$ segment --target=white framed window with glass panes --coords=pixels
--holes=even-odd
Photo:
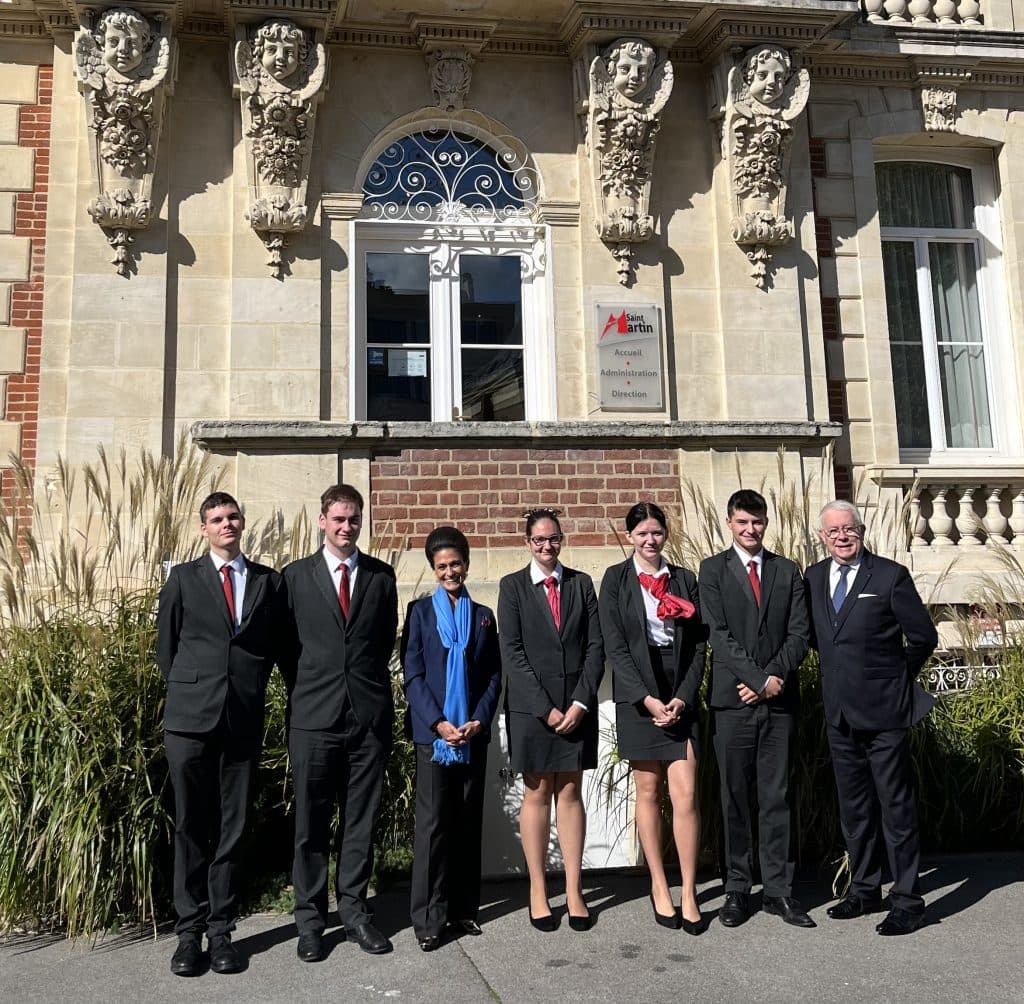
[[[536,421],[555,418],[554,350],[546,273],[548,236],[546,226],[537,220],[537,177],[524,150],[512,143],[478,135],[465,124],[446,122],[398,138],[382,149],[364,177],[362,215],[352,223],[352,328],[354,332],[350,387],[354,420],[384,421]]]
[[[875,173],[900,460],[913,463],[944,462],[968,463],[1021,454],[1020,410],[1012,379],[1014,369],[1001,258],[1000,226],[993,160],[987,151],[947,150],[923,160],[918,151],[876,151]]]

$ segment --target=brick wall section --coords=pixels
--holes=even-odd
[[[613,526],[621,532],[623,515],[638,500],[651,500],[669,508],[677,507],[679,495],[679,469],[675,450],[605,449],[538,450],[534,449],[420,450],[408,449],[395,456],[381,456],[370,462],[370,482],[375,534],[405,537],[412,548],[421,545],[435,525],[454,524],[464,531],[473,547],[513,547],[523,530],[522,513],[533,506],[546,505],[562,510],[561,526],[577,546],[601,546],[617,544]]]
[[[12,290],[11,326],[26,330],[24,373],[8,376],[4,418],[8,421],[21,422],[21,458],[31,470],[36,463],[43,308],[43,286],[46,233],[53,66],[40,66],[38,72],[38,103],[19,108],[18,146],[34,148],[34,191],[17,194],[15,208],[15,236],[29,237],[31,241],[30,273],[28,282],[15,283]],[[3,498],[8,501],[13,490],[13,479],[8,474],[3,484]],[[27,511],[18,515],[30,518],[31,510],[26,506]]]

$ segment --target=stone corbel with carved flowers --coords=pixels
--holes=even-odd
[[[807,69],[794,69],[790,52],[776,45],[766,44],[747,51],[729,71],[723,132],[723,156],[727,162],[733,220],[732,237],[750,262],[751,275],[760,289],[767,288],[773,250],[786,244],[793,238],[793,223],[786,208],[791,148],[795,122],[804,111],[808,100],[810,81]]]
[[[285,254],[290,237],[305,228],[308,217],[306,197],[316,113],[325,89],[327,57],[320,30],[306,29],[287,19],[273,18],[257,26],[239,25],[234,55],[235,90],[240,100],[250,205],[245,216],[270,253],[267,263],[276,278],[281,278],[286,265]]]
[[[605,47],[590,64],[587,106],[587,152],[590,161],[598,234],[616,259],[620,284],[629,285],[635,277],[635,246],[652,238],[654,227],[649,207],[656,139],[661,123],[661,114],[672,92],[674,68],[667,58],[660,58],[656,47],[644,39],[624,37]]]
[[[152,217],[151,194],[165,98],[172,93],[176,69],[177,48],[170,21],[161,15],[147,16],[131,8],[113,7],[102,10],[84,9],[81,14],[81,25],[74,38],[74,60],[79,89],[86,102],[91,155],[98,192],[86,208],[91,217],[102,229],[115,253],[112,262],[121,276],[128,276],[135,266],[131,250],[133,232],[148,227]]]

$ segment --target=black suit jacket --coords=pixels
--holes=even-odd
[[[564,566],[560,592],[560,626],[556,629],[543,585],[533,585],[528,566],[503,578],[499,587],[498,611],[502,660],[507,679],[506,706],[510,711],[545,718],[554,706],[564,713],[574,701],[579,701],[592,711],[596,710],[598,689],[605,669],[597,600],[591,577]]]
[[[702,561],[699,572],[699,589],[702,617],[708,629],[712,655],[711,708],[738,709],[749,707],[739,699],[737,684],[741,683],[759,693],[770,676],[779,676],[785,683],[784,693],[768,702],[770,706],[787,711],[795,711],[799,696],[798,668],[808,650],[810,630],[802,577],[795,562],[764,550],[761,577],[761,605],[757,606],[747,572],[734,547]]]
[[[404,686],[409,708],[409,720],[413,742],[429,745],[436,737],[432,727],[445,718],[444,705],[447,686],[446,668],[448,653],[439,636],[432,596],[426,596],[408,605],[401,644]],[[488,741],[501,687],[501,662],[494,614],[489,608],[473,601],[471,605],[471,634],[465,653],[469,695],[469,721],[479,721],[483,728],[484,742]],[[457,728],[465,722],[452,722]]]
[[[648,650],[645,609],[640,585],[634,566],[634,560],[631,555],[627,560],[606,569],[601,585],[599,601],[600,619],[606,654],[613,672],[613,696],[615,701],[637,704],[649,695],[658,695],[658,689]],[[706,643],[705,630],[701,617],[696,577],[687,569],[669,564],[669,592],[688,600],[697,607],[693,618],[676,620],[673,644],[673,655],[675,670],[672,697],[680,697],[688,707],[696,707],[704,669]]]
[[[844,719],[853,729],[876,730],[907,728],[925,716],[935,702],[914,680],[937,645],[937,632],[905,566],[864,550],[859,570],[838,616],[832,610],[829,578],[831,558],[807,568],[807,588],[812,617],[813,643],[819,652],[826,719],[835,727]]]
[[[208,552],[198,559],[173,566],[161,591],[158,605],[156,661],[168,684],[163,723],[168,731],[203,733],[215,730],[225,711],[229,728],[238,735],[262,736],[266,684],[277,656],[284,611],[281,575],[273,569],[248,560],[241,623],[236,633],[229,617],[222,581]]]
[[[389,565],[360,551],[348,621],[342,615],[333,580],[322,550],[288,565],[284,570],[289,616],[289,633],[281,666],[289,691],[289,727],[304,730],[325,730],[336,726],[342,713],[346,694],[358,721],[380,735],[390,735],[394,711],[389,665],[397,634],[397,590],[395,573]]]

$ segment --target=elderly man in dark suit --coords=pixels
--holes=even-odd
[[[758,805],[759,851],[764,910],[799,928],[816,926],[792,892],[794,864],[791,839],[791,816],[788,794],[791,752],[799,694],[797,670],[809,647],[809,626],[802,577],[795,563],[762,547],[768,521],[766,501],[757,491],[739,490],[728,499],[726,522],[732,536],[732,547],[703,561],[699,574],[700,601],[712,652],[711,700],[724,827],[726,899],[718,917],[725,927],[737,927],[751,914],[750,892],[754,880],[750,805],[755,797]]]
[[[209,554],[172,568],[160,595],[157,620],[157,663],[168,684],[164,715],[166,753],[175,797],[174,871],[173,893],[179,942],[170,964],[173,974],[196,977],[202,969],[201,938],[207,933],[211,968],[218,973],[238,973],[244,966],[229,936],[235,926],[239,848],[245,824],[251,783],[262,740],[266,684],[273,666],[283,610],[281,576],[273,569],[248,561],[241,553],[241,535],[246,522],[234,497],[217,491],[206,498],[200,507],[200,532],[209,544]]]
[[[881,834],[894,881],[890,891],[890,912],[875,929],[882,935],[907,935],[924,923],[924,902],[918,887],[919,841],[917,813],[908,742],[910,727],[926,715],[934,702],[914,680],[937,645],[937,632],[906,568],[863,548],[864,526],[856,507],[846,501],[832,501],[821,512],[820,535],[831,556],[806,570],[814,643],[820,655],[825,716],[838,793],[841,825],[850,857],[852,884],[848,896],[827,911],[834,919],[850,919],[881,909]]]
[[[373,860],[372,835],[381,799],[386,764],[391,745],[394,710],[389,664],[397,636],[397,586],[392,567],[359,551],[356,545],[362,528],[363,498],[353,486],[343,484],[329,487],[322,496],[319,526],[324,535],[324,548],[287,566],[284,572],[290,615],[290,639],[281,665],[289,688],[289,752],[294,776],[296,822],[293,878],[299,958],[310,963],[323,958],[322,936],[327,920],[329,859],[332,843],[330,825],[336,805],[339,809],[341,831],[336,835],[337,859],[336,889],[339,915],[347,936],[372,955],[391,951],[391,942],[373,925],[366,898]]]

